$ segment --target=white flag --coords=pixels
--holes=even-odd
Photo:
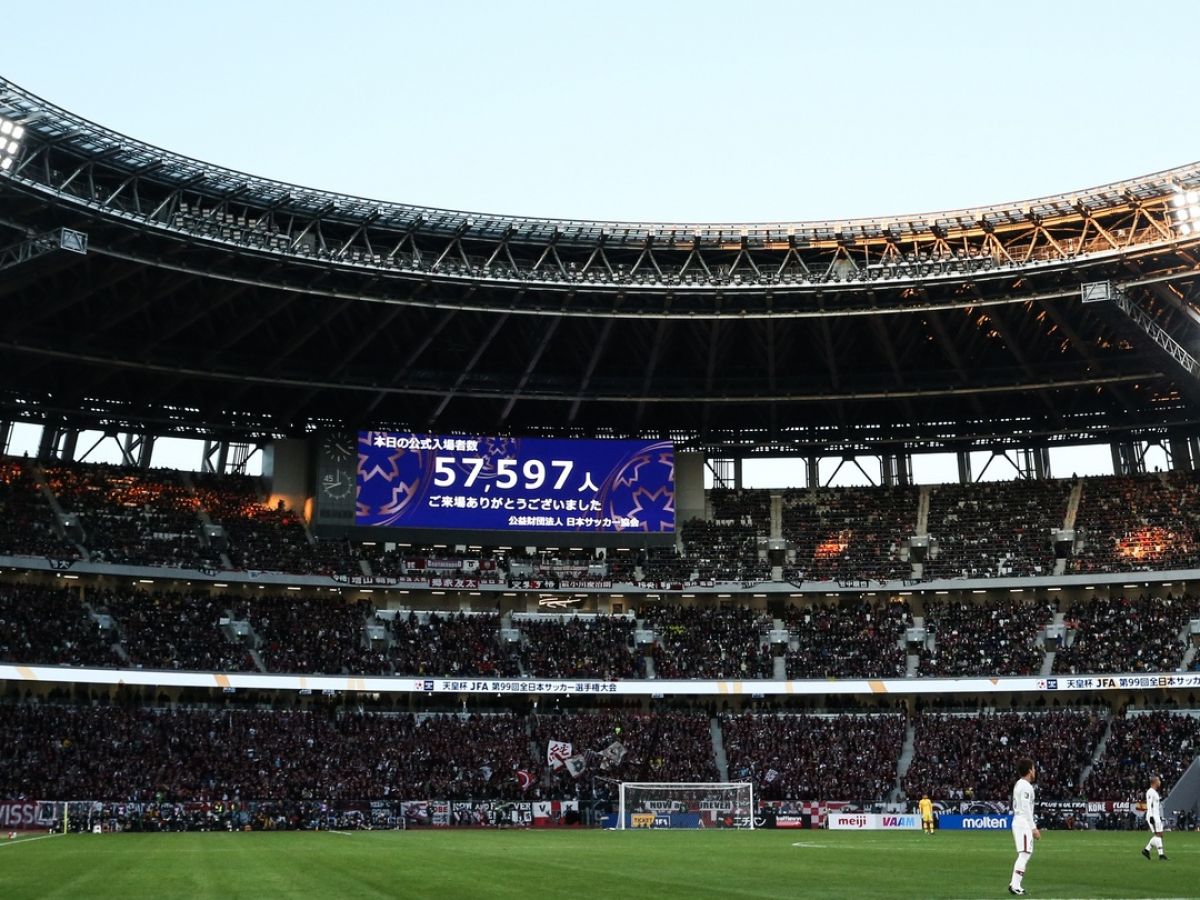
[[[626,747],[619,741],[614,741],[602,751],[602,755],[606,763],[613,766],[620,764],[626,754]]]
[[[572,756],[573,746],[570,742],[563,742],[555,740],[550,740],[548,744],[547,755],[547,763],[552,769],[556,770],[562,767],[568,759]]]
[[[566,768],[573,778],[577,778],[585,771],[586,765],[585,756],[573,756],[565,761]]]
[[[779,776],[779,772],[773,768],[770,768],[766,773],[764,779],[765,783],[771,783],[775,781]]]

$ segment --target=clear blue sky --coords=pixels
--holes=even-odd
[[[85,2],[67,0],[51,5],[7,5],[0,73],[37,94],[100,123],[170,149],[261,175],[381,199],[491,212],[589,218],[730,222],[898,214],[1025,199],[1149,173],[1200,159],[1200,116],[1195,115],[1195,49],[1200,3],[1036,2],[973,3],[625,2],[400,3],[396,2]]]
[[[1195,115],[1197,3],[1037,2],[972,3],[636,2],[321,2],[78,2],[6,5],[2,74],[71,110],[152,143],[258,174],[384,199],[495,212],[576,217],[719,221],[806,219],[912,212],[1024,199],[1152,172],[1200,158],[1200,117]]]

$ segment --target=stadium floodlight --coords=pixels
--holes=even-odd
[[[1170,202],[1172,219],[1179,233],[1186,236],[1195,233],[1200,234],[1200,191],[1177,189]]]
[[[25,130],[23,126],[0,115],[0,171],[9,171],[13,166],[21,147],[21,141],[24,136]]]

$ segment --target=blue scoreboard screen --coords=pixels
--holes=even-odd
[[[360,526],[470,530],[626,533],[671,533],[675,527],[674,447],[670,441],[522,438],[367,431],[358,433],[355,523]]]

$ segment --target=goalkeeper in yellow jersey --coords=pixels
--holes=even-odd
[[[922,821],[922,831],[929,834],[934,834],[934,826],[933,805],[926,792],[919,802],[918,806]]]

